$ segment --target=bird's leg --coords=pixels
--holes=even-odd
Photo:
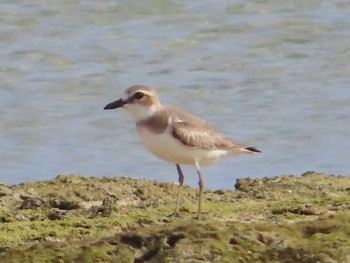
[[[197,172],[199,179],[198,186],[199,184],[199,197],[198,204],[197,219],[201,219],[202,213],[202,205],[203,193],[204,181],[202,175],[201,175],[198,162],[195,163],[195,164],[197,171]]]
[[[179,214],[179,210],[180,204],[182,193],[182,188],[184,180],[184,177],[181,169],[179,164],[176,164],[176,166],[178,174],[178,178],[179,184],[177,198],[176,205],[175,209],[173,213],[168,216],[178,216]]]

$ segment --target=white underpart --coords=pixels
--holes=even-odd
[[[233,149],[229,151],[222,149],[202,149],[190,146],[187,146],[177,139],[173,137],[171,127],[173,121],[170,116],[168,123],[168,125],[163,133],[159,134],[154,133],[150,130],[143,126],[137,129],[141,142],[152,154],[161,159],[172,163],[185,164],[211,164],[231,155],[241,153],[244,151],[239,148]],[[149,107],[136,103],[126,104],[123,107],[131,113],[135,120],[137,122],[148,118],[155,114],[158,109],[156,105]],[[179,119],[176,119],[175,122],[183,122]]]
[[[169,122],[168,128],[164,132],[160,134],[156,134],[144,127],[138,129],[139,134],[141,142],[152,154],[161,159],[169,162],[181,164],[194,164],[197,162],[200,164],[212,164],[229,155],[229,152],[226,150],[221,150],[217,149],[213,150],[201,149],[185,145],[178,140],[172,136],[171,132],[170,123]]]

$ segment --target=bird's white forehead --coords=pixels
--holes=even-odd
[[[149,95],[151,94],[155,94],[155,90],[152,88],[148,86],[142,85],[135,85],[130,87],[124,92],[129,95],[129,96],[136,93],[137,92],[141,92]]]
[[[138,92],[140,92],[147,95],[152,96],[150,95],[154,96],[155,94],[155,92],[151,90],[143,89],[136,89],[138,90],[128,91],[127,90],[126,95],[131,96]]]
[[[123,100],[127,100],[132,97],[135,93],[140,92],[144,94],[149,96],[150,97],[154,97],[156,96],[154,91],[153,90],[145,89],[140,88],[140,89],[129,90],[129,89],[125,91],[125,92],[122,98]]]

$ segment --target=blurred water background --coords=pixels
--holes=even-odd
[[[103,111],[103,107],[111,101],[119,98],[127,87],[136,84],[147,84],[156,87],[163,103],[176,105],[206,119],[225,134],[263,150],[261,155],[246,155],[233,157],[212,166],[202,167],[207,188],[233,188],[237,177],[259,177],[286,174],[300,174],[309,170],[346,175],[350,175],[350,86],[350,2],[345,0],[243,1],[194,1],[172,0],[117,1],[67,0],[48,1],[38,0],[1,0],[0,11],[0,181],[8,184],[52,178],[61,173],[76,173],[88,176],[115,176],[120,175],[177,182],[176,166],[159,160],[152,156],[140,145],[132,118],[123,110]],[[194,167],[185,167],[185,184],[197,186],[197,176]]]

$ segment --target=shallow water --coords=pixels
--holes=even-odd
[[[181,107],[208,120],[227,135],[261,149],[263,153],[255,156],[245,155],[230,158],[215,165],[201,168],[208,188],[233,188],[237,177],[258,177],[285,174],[299,174],[308,170],[313,170],[345,175],[349,174],[350,131],[349,126],[350,102],[350,4],[346,1],[238,1],[147,1],[56,1],[52,3],[32,1],[3,1],[0,7],[1,32],[0,37],[0,133],[0,180],[8,184],[51,178],[61,173],[78,173],[89,176],[107,176],[124,175],[170,181],[177,181],[175,166],[156,159],[140,146],[132,119],[125,111],[102,111],[107,103],[120,97],[127,87],[134,84],[147,84],[155,86],[163,102]],[[193,167],[184,168],[186,183],[195,186],[198,178]]]

